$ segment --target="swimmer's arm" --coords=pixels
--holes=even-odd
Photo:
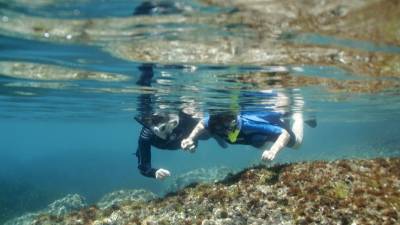
[[[200,121],[192,131],[188,138],[189,138],[193,140],[197,139],[199,135],[200,136],[205,130],[205,125],[203,121]]]
[[[167,170],[162,168],[156,169],[158,168],[152,168],[151,163],[151,141],[152,137],[154,134],[147,128],[143,128],[140,134],[140,136],[138,142],[138,147],[136,153],[136,154],[138,161],[138,168],[141,174],[144,176],[161,180],[171,175],[170,171]]]
[[[181,145],[182,149],[187,150],[194,151],[194,150],[196,147],[194,141],[195,140],[205,131],[205,125],[203,121],[200,121],[195,127],[192,131],[188,137],[182,140]]]
[[[262,160],[273,160],[278,153],[287,145],[290,139],[290,135],[286,130],[282,129],[282,133],[279,135],[277,139],[274,143],[270,149],[265,149],[263,152],[262,156]]]
[[[136,154],[138,161],[138,168],[140,173],[144,176],[148,177],[155,178],[155,174],[157,170],[157,169],[151,167],[151,154],[150,131],[146,129],[143,129],[140,135],[138,142],[138,147],[136,153]]]

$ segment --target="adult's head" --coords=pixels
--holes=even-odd
[[[141,118],[135,117],[136,120],[144,126],[148,128],[153,131],[154,134],[160,138],[166,140],[170,138],[173,133],[174,129],[179,125],[179,117],[177,114],[169,113],[155,113],[147,117]]]

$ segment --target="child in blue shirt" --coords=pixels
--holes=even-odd
[[[271,111],[264,112],[244,112],[239,114],[229,113],[221,113],[204,117],[196,126],[188,137],[182,140],[181,147],[185,150],[194,151],[196,146],[194,141],[199,135],[205,131],[208,131],[212,135],[216,135],[231,144],[237,144],[250,145],[263,150],[262,160],[273,160],[278,153],[280,151],[285,147],[297,148],[301,145],[303,137],[303,119],[301,113],[294,113],[292,117],[293,121],[291,129],[283,120],[283,113]],[[268,147],[271,142],[273,143],[271,148]]]

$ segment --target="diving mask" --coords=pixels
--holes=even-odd
[[[217,132],[224,136],[232,143],[236,142],[237,140],[237,138],[240,132],[240,128],[238,127],[237,120],[235,119],[233,120],[225,123],[221,125],[216,127]]]
[[[162,139],[166,140],[170,138],[173,131],[178,125],[179,123],[179,118],[178,116],[173,114],[169,114],[168,116],[168,120],[157,124],[152,126],[151,129],[154,133],[157,136]]]

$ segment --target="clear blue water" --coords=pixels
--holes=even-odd
[[[272,74],[289,73],[293,76],[301,76],[334,79],[340,81],[374,79],[354,74],[334,65],[272,65],[173,63],[154,61],[154,75],[151,86],[147,88],[136,84],[140,74],[138,67],[145,61],[118,58],[103,48],[111,38],[99,45],[83,41],[72,42],[56,41],[24,33],[12,32],[2,28],[0,32],[0,61],[2,65],[0,80],[0,221],[31,211],[37,210],[69,193],[77,193],[83,196],[90,202],[94,202],[105,194],[116,190],[143,188],[163,195],[175,177],[198,168],[211,168],[223,166],[237,170],[260,162],[261,151],[251,147],[243,146],[233,146],[223,150],[212,140],[201,142],[195,155],[180,151],[160,151],[153,149],[153,165],[170,169],[172,177],[162,182],[141,176],[136,168],[136,157],[132,154],[136,151],[138,137],[141,127],[133,118],[138,112],[138,97],[145,95],[152,96],[157,107],[174,110],[194,101],[198,111],[207,112],[214,109],[221,110],[247,103],[252,107],[263,105],[262,98],[243,98],[237,102],[232,100],[244,91],[258,91],[262,89],[253,83],[237,82],[240,76],[252,76],[256,73]],[[303,96],[305,103],[303,111],[305,118],[317,117],[318,128],[305,127],[303,146],[298,150],[284,150],[273,163],[281,163],[324,159],[387,157],[400,155],[399,129],[400,103],[398,90],[389,90],[373,93],[330,92],[323,85],[299,86],[298,92]],[[73,1],[65,3],[35,6],[19,2],[1,1],[1,12],[8,14],[7,19],[0,14],[3,22],[11,20],[11,12],[35,17],[83,20],[118,17],[132,17],[132,12],[142,2],[123,0],[117,2],[111,1]],[[29,76],[29,68],[20,75],[9,76],[7,67],[15,61],[75,70],[121,74],[125,78],[117,81],[107,81],[99,79],[60,79],[56,73],[49,73],[50,79],[36,79]],[[309,34],[304,34],[287,41],[297,44],[327,45],[373,52],[380,51],[399,54],[399,47]],[[181,1],[193,11],[212,15],[223,12],[229,12],[235,9],[206,6],[194,1]],[[174,5],[167,14],[180,14],[188,12]],[[140,40],[148,38],[155,34],[145,33]],[[231,33],[221,30],[221,35],[236,35]],[[279,88],[290,94],[291,88]],[[205,28],[193,26],[193,30]],[[162,16],[155,12],[152,17]],[[121,32],[121,36],[126,42],[126,38]],[[138,41],[133,36],[131,42]],[[163,26],[151,28],[158,30]]]

